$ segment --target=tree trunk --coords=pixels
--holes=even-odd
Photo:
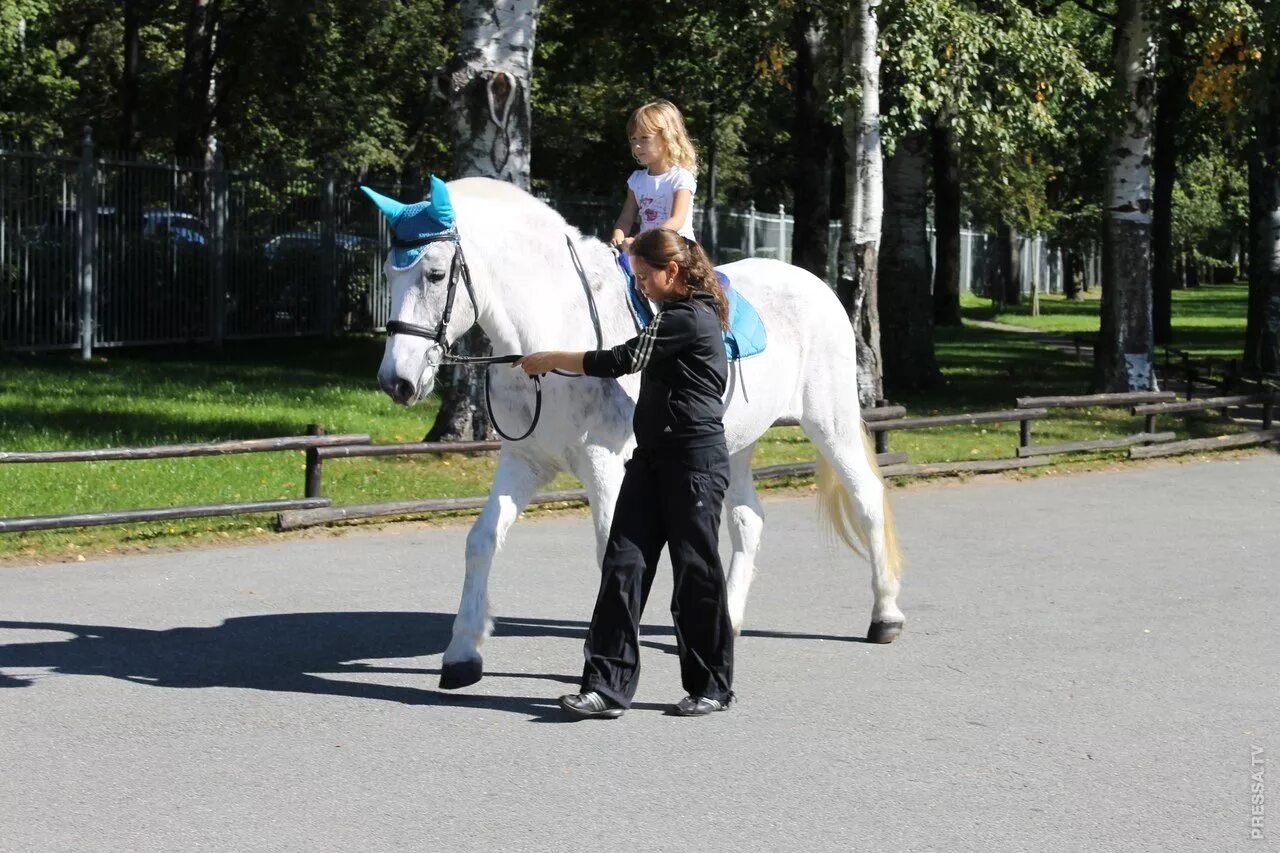
[[[175,119],[174,156],[180,158],[207,159],[212,157],[215,101],[213,64],[216,33],[216,14],[219,0],[188,0],[188,9],[184,32],[184,54],[178,89],[178,107]]]
[[[527,191],[530,187],[530,146],[532,65],[538,0],[463,0],[461,7],[461,29],[457,50],[436,78],[441,91],[449,100],[454,126],[454,177],[485,176],[507,181]],[[455,368],[442,394],[441,410],[426,439],[436,441],[492,438],[485,405],[483,368]],[[460,342],[460,351],[472,355],[488,354],[491,343],[477,325]]]
[[[716,207],[718,171],[718,114],[713,110],[709,113],[708,124],[708,140],[706,164],[707,172],[707,189],[704,205],[703,228],[703,244],[713,262],[718,258],[719,246],[718,214]]]
[[[1184,288],[1198,288],[1200,285],[1199,270],[1199,266],[1194,254],[1194,249],[1190,244],[1184,245],[1182,255],[1185,274],[1184,277]]]
[[[1280,373],[1280,125],[1280,60],[1270,51],[1256,77],[1258,89],[1253,94],[1253,139],[1249,147],[1249,244],[1247,249],[1249,276],[1248,312],[1243,365],[1246,372]],[[1262,13],[1263,44],[1275,44],[1280,37],[1280,8],[1271,3]]]
[[[824,59],[822,48],[826,33],[825,19],[813,0],[802,0],[796,4],[791,30],[791,41],[796,54],[793,77],[795,100],[795,109],[792,138],[795,163],[792,179],[794,225],[791,262],[826,280],[829,239],[831,168],[829,153],[832,130],[824,115],[822,94],[818,86],[819,68]]]
[[[991,275],[988,285],[990,296],[1001,312],[1007,303],[1011,291],[1016,289],[1013,259],[1016,234],[1010,225],[1002,221],[997,227],[997,231],[990,254],[993,263],[987,265]]]
[[[1022,303],[1023,279],[1022,234],[1016,229],[1007,225],[1002,228],[1001,233],[1007,235],[1007,251],[1004,272],[1005,291],[1003,297],[1003,304],[1016,306]]]
[[[934,322],[941,326],[961,326],[960,306],[961,246],[961,216],[962,210],[960,153],[955,135],[946,116],[938,116],[931,133],[934,197],[935,251],[936,261],[933,289]]]
[[[1188,82],[1183,70],[1185,48],[1184,27],[1190,24],[1189,14],[1184,9],[1181,14],[1172,11],[1176,18],[1166,29],[1165,48],[1160,57],[1160,71],[1155,112],[1153,166],[1153,212],[1152,229],[1153,289],[1152,322],[1154,343],[1168,345],[1171,341],[1172,291],[1174,287],[1174,254],[1172,228],[1172,200],[1177,174],[1178,132],[1188,99]]]
[[[846,102],[842,126],[847,155],[844,211],[839,254],[839,280],[837,288],[857,335],[856,380],[860,404],[867,409],[883,396],[878,299],[878,256],[882,225],[884,192],[879,103],[878,0],[859,0],[850,7],[845,26],[843,62],[845,80],[858,85],[860,94],[857,102]]]
[[[1081,261],[1079,253],[1068,249],[1063,249],[1062,256],[1063,292],[1066,299],[1071,300],[1080,300],[1079,283],[1077,276],[1077,268]]]
[[[141,150],[140,109],[141,44],[140,33],[142,22],[141,0],[123,0],[123,66],[120,81],[120,106],[121,110],[120,147],[123,153],[133,154]]]
[[[933,346],[932,268],[927,231],[929,139],[926,132],[914,132],[901,139],[885,166],[885,193],[884,228],[880,261],[882,279],[887,285],[880,290],[881,338],[885,386],[895,392],[932,388],[940,378]]]
[[[1113,141],[1104,229],[1101,328],[1095,352],[1096,383],[1101,391],[1144,391],[1156,388],[1153,362],[1151,247],[1151,124],[1155,47],[1148,24],[1146,0],[1119,0],[1114,45],[1116,84],[1126,106],[1126,119]]]
[[[1280,363],[1280,133],[1273,127],[1259,127],[1258,137],[1250,147],[1249,157],[1250,197],[1250,230],[1253,240],[1250,252],[1247,323],[1243,359],[1245,373],[1278,372]]]
[[[526,190],[530,188],[530,135],[531,115],[530,92],[538,0],[463,0],[461,7],[461,28],[458,48],[438,77],[441,88],[449,100],[454,126],[454,177],[487,176],[506,181]]]

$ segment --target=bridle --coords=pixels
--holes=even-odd
[[[478,321],[479,310],[469,267],[464,254],[458,232],[454,228],[444,232],[408,240],[392,237],[393,248],[406,249],[420,248],[435,242],[451,242],[454,246],[454,254],[451,262],[443,311],[435,329],[398,320],[387,321],[386,328],[389,335],[401,334],[423,338],[434,343],[442,352],[440,364],[487,367],[496,364],[511,364],[522,358],[521,354],[482,356],[459,355],[450,351],[447,339],[447,328],[452,315],[459,279],[463,282],[472,305],[474,318]],[[540,418],[542,403],[541,376],[532,375],[535,389],[535,405],[532,420],[527,430],[516,438],[503,431],[494,416],[491,395],[491,378],[486,368],[485,377],[485,399],[490,422],[501,437],[509,441],[520,441],[532,434]],[[584,271],[571,238],[566,234],[566,239],[577,270],[582,278],[597,339],[597,350],[603,346],[602,334],[597,307]],[[577,374],[556,370],[551,372],[564,376],[577,376]],[[423,373],[427,366],[424,359]]]

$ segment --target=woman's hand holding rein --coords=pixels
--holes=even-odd
[[[513,363],[513,367],[521,368],[529,375],[543,375],[554,370],[560,370],[579,374],[583,373],[583,352],[553,351],[540,351],[524,355]]]

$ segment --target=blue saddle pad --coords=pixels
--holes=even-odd
[[[717,268],[716,275],[727,296],[729,307],[729,329],[723,333],[727,356],[731,359],[740,359],[755,355],[763,351],[768,343],[765,325],[753,305],[732,287],[729,277]],[[637,289],[627,253],[619,253],[616,258],[624,277],[628,300],[637,329],[643,329],[653,320],[653,312],[649,302]]]

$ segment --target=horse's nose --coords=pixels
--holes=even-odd
[[[401,404],[406,404],[413,396],[416,389],[414,384],[408,380],[403,378],[397,378],[390,392],[394,401]]]

